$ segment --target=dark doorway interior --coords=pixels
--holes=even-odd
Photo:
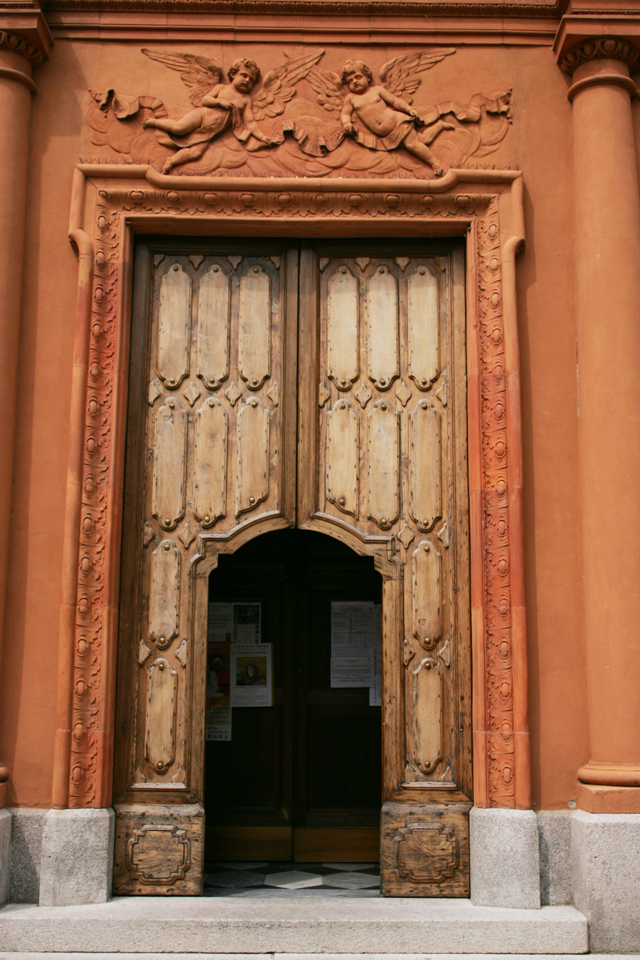
[[[311,532],[289,529],[262,535],[230,555],[221,555],[218,569],[210,576],[209,599],[210,604],[260,604],[260,641],[272,645],[273,705],[232,707],[231,740],[207,740],[205,770],[206,858],[218,860],[277,860],[305,862],[378,861],[381,794],[381,713],[368,688],[336,688],[331,685],[331,633],[332,602],[381,604],[381,579],[370,558],[358,556],[337,540]],[[216,668],[223,682],[228,677],[219,657],[220,648],[209,642],[209,678]],[[241,684],[253,681],[254,668],[238,659],[238,665],[228,665]],[[225,608],[210,606],[210,638],[213,613]]]

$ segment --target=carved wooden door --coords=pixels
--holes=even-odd
[[[115,779],[117,824],[114,887],[118,893],[198,893],[202,884],[205,657],[208,578],[221,553],[230,553],[262,533],[294,524],[338,538],[359,553],[372,556],[383,579],[383,731],[382,886],[389,895],[446,896],[468,894],[468,813],[471,794],[468,561],[463,252],[452,244],[359,241],[302,247],[285,241],[164,241],[141,246],[137,253],[133,316],[123,559]]]

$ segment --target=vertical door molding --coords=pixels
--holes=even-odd
[[[69,456],[72,470],[81,449],[80,507],[65,522],[65,550],[78,557],[75,609],[71,620],[63,607],[60,628],[73,637],[74,669],[59,676],[60,696],[72,705],[71,756],[57,751],[55,776],[69,783],[69,806],[101,807],[111,804],[117,623],[120,600],[120,544],[130,319],[130,281],[135,231],[162,232],[179,221],[181,233],[224,235],[231,220],[235,234],[255,235],[257,219],[283,223],[290,234],[318,236],[340,217],[349,218],[351,235],[425,235],[466,236],[466,298],[469,507],[473,676],[474,800],[477,805],[527,808],[531,804],[527,716],[527,670],[522,529],[522,468],[515,258],[523,243],[522,174],[512,171],[454,170],[438,181],[344,179],[340,181],[246,178],[241,189],[233,178],[172,178],[171,209],[167,208],[167,181],[145,166],[78,165],[74,181],[70,236],[91,238],[96,254],[92,278],[80,260],[78,355],[83,356],[83,330],[90,329],[85,381],[74,379],[72,409],[85,407],[84,425]],[[373,553],[388,573],[383,585],[385,614],[396,618],[389,632],[386,701],[401,696],[393,678],[406,632],[398,630],[399,573],[391,574],[395,552],[391,535],[379,529],[366,543],[331,520],[334,535],[359,543],[361,552]],[[434,840],[451,847],[448,823],[439,831],[419,831],[407,823],[394,833],[394,851],[407,863]],[[444,405],[447,393],[438,394],[437,382],[425,388],[410,377],[394,379],[392,387],[403,410],[413,409],[420,395]],[[318,362],[312,342],[300,368],[300,391],[307,394],[306,410],[316,410],[333,381],[304,379],[304,368]],[[300,450],[315,449],[318,440],[315,414],[300,420]],[[270,410],[292,385],[272,372],[258,392],[268,388]],[[307,477],[297,507],[316,509],[318,475]],[[374,392],[368,366],[362,366],[351,393],[366,376],[365,388],[355,402],[365,410]],[[397,762],[385,769],[385,792],[401,791],[402,772]],[[405,727],[398,722],[386,730],[385,743],[396,758]],[[221,384],[230,404],[245,381],[231,372]],[[210,372],[191,367],[202,393],[202,373],[221,383],[225,360]],[[461,532],[436,523],[435,535],[443,550],[448,535],[459,539]],[[242,536],[257,535],[270,520],[246,520]],[[312,296],[314,283],[302,259],[300,288]],[[400,813],[410,815],[417,787],[406,790]],[[292,504],[295,473],[283,478],[283,494]],[[424,893],[429,882],[410,880],[416,873],[404,867],[399,871]],[[195,604],[201,578],[192,574],[189,604]],[[190,735],[191,763],[198,764],[197,737]],[[373,368],[379,388],[390,371]],[[191,389],[188,374],[174,395]],[[285,208],[277,199],[284,191],[292,198]],[[357,207],[346,201],[355,190],[359,196]],[[366,497],[368,478],[362,474],[359,484]],[[292,450],[294,436],[282,439]]]

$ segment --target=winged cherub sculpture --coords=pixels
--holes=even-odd
[[[309,71],[308,80],[318,95],[318,102],[328,110],[339,114],[344,133],[369,149],[391,151],[402,145],[432,168],[436,176],[442,176],[446,170],[428,147],[442,130],[454,130],[454,125],[440,119],[427,126],[416,110],[411,107],[412,99],[421,82],[420,74],[455,52],[455,48],[435,47],[392,59],[383,66],[380,73],[381,84],[374,84],[372,70],[362,61],[350,60],[345,63],[341,77],[332,71],[315,66]],[[355,126],[353,122],[354,114],[365,129]]]
[[[284,64],[266,74],[261,88],[255,96],[250,95],[260,79],[260,70],[253,60],[242,58],[234,61],[227,73],[229,84],[223,83],[223,72],[219,63],[204,57],[185,54],[162,54],[143,48],[144,55],[180,73],[181,78],[190,90],[190,99],[195,108],[178,120],[152,117],[145,120],[142,127],[160,130],[159,142],[176,150],[175,154],[167,159],[162,169],[162,173],[168,173],[175,167],[201,158],[211,141],[230,128],[236,138],[251,151],[283,142],[281,138],[271,138],[261,131],[258,122],[266,117],[276,117],[284,112],[285,105],[296,94],[295,83],[304,78],[321,57],[324,51],[318,50],[300,57],[287,60]],[[251,145],[250,138],[258,142]]]

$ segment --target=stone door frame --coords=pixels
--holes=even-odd
[[[527,711],[527,663],[522,520],[522,454],[515,256],[524,245],[522,173],[515,171],[451,170],[440,180],[249,178],[163,176],[147,165],[79,164],[75,169],[69,236],[79,257],[79,273],[64,540],[56,744],[54,763],[54,807],[107,807],[111,805],[120,557],[133,251],[135,234],[156,234],[318,237],[331,236],[466,237],[466,259],[468,450],[470,522],[474,805],[526,809],[530,807],[530,762]]]

